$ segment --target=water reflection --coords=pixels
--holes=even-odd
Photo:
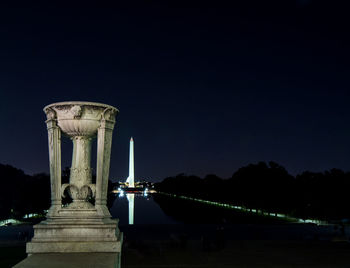
[[[133,225],[134,223],[134,216],[135,198],[135,193],[126,193],[126,195],[128,202],[128,221],[129,225]],[[120,187],[118,190],[119,194],[119,198],[123,198],[125,195],[125,191],[123,191]],[[144,196],[147,196],[147,192],[146,195]]]
[[[129,222],[133,222],[134,225],[147,224],[173,224],[178,222],[164,213],[159,204],[155,200],[155,195],[150,191],[145,192],[141,191],[136,193],[132,193],[124,191],[122,192],[117,189],[114,194],[115,199],[110,208],[110,212],[113,218],[119,219],[119,223],[121,226],[125,225],[129,225]],[[134,198],[127,196],[129,194]],[[129,214],[129,211],[134,213]],[[133,201],[133,203],[129,201]]]
[[[134,223],[134,217],[135,197],[135,193],[127,193],[126,195],[128,202],[128,216],[129,222],[128,220],[129,225],[133,225]],[[145,191],[142,192],[144,193],[139,192],[138,195],[142,196],[146,198],[147,198],[148,194],[148,190],[146,187]],[[123,194],[119,196],[122,197],[124,196],[124,192],[123,190]]]
[[[126,194],[128,201],[129,205],[128,209],[129,208],[128,212],[129,218],[128,216],[129,220],[129,225],[133,225],[134,223],[134,193],[128,193]]]

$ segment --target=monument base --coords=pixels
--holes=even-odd
[[[39,268],[43,267],[48,268],[63,268],[89,267],[100,268],[120,268],[120,253],[44,253],[40,254],[33,254],[14,266],[14,268]]]
[[[79,253],[87,252],[116,253],[121,252],[121,250],[123,235],[118,228],[118,221],[109,219],[87,219],[83,222],[79,220],[56,219],[54,220],[46,220],[34,226],[34,236],[31,242],[27,243],[26,247],[26,251],[28,254],[39,253]]]
[[[121,253],[122,237],[119,241],[115,242],[111,242],[103,241],[105,242],[93,241],[87,242],[79,241],[65,242],[61,241],[39,242],[33,242],[27,243],[26,248],[26,253],[30,255],[36,253],[90,253]]]

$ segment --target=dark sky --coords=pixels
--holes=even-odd
[[[48,171],[47,131],[42,107],[53,102],[71,100],[94,101],[113,105],[120,110],[114,134],[111,164],[111,178],[126,178],[128,174],[128,150],[130,135],[135,138],[135,177],[157,180],[180,173],[203,175],[212,173],[229,178],[239,167],[260,161],[275,161],[286,167],[293,175],[305,170],[321,171],[335,167],[350,171],[350,92],[350,44],[348,8],[336,1],[286,1],[231,1],[231,5],[218,1],[183,4],[179,1],[141,2],[129,1],[130,6],[121,5],[105,7],[86,5],[73,7],[47,6],[0,7],[0,163],[13,165],[30,174]],[[71,166],[71,144],[67,139],[63,145],[63,166]]]

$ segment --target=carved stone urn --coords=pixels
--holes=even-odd
[[[49,120],[56,116],[57,124],[63,134],[71,138],[73,142],[73,151],[72,164],[70,172],[70,180],[69,184],[63,184],[61,189],[62,197],[66,188],[67,188],[73,201],[68,208],[77,209],[85,209],[94,207],[86,200],[91,196],[95,197],[96,193],[96,188],[92,181],[91,156],[91,149],[92,139],[96,137],[102,122],[109,122],[111,128],[113,128],[116,114],[118,110],[114,107],[102,104],[82,102],[65,102],[48,105],[44,108]],[[104,141],[110,143],[111,136]]]
[[[122,234],[118,231],[118,220],[112,219],[106,206],[112,138],[112,134],[118,110],[109,105],[91,102],[70,101],[51,104],[44,108],[47,118],[46,122],[48,131],[51,191],[51,206],[48,212],[46,221],[34,226],[34,236],[31,242],[27,244],[27,253],[68,252],[120,252],[122,240]],[[61,139],[62,135],[70,138],[73,143],[73,155],[69,183],[61,185]],[[97,138],[96,184],[92,184],[91,153],[92,139]],[[62,207],[62,198],[65,192],[69,193],[73,201],[66,207]],[[92,197],[96,198],[94,205],[88,201]]]

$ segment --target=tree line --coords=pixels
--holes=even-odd
[[[159,191],[238,205],[270,212],[281,213],[300,218],[313,218],[323,220],[329,220],[350,219],[350,202],[348,193],[350,189],[350,173],[337,169],[333,169],[323,172],[314,172],[306,171],[295,176],[288,173],[284,167],[274,162],[261,162],[248,165],[239,169],[229,179],[224,179],[212,174],[208,175],[203,178],[197,176],[181,174],[166,178],[161,182],[155,184],[155,188]],[[11,166],[0,164],[0,219],[14,218],[21,219],[25,214],[34,213],[43,214],[50,206],[50,178],[48,174],[42,173],[34,175],[27,175],[21,170]],[[62,183],[69,183],[69,168],[65,168],[62,172]],[[109,193],[107,206],[112,207],[115,196]],[[117,184],[109,181],[109,190],[113,189]],[[68,203],[71,201],[68,196],[63,202]]]
[[[8,165],[0,164],[0,179],[1,183],[0,192],[0,220],[10,218],[21,219],[25,214],[34,213],[42,214],[44,210],[48,209],[50,205],[50,177],[46,174],[42,173],[31,176],[26,174],[21,170]]]
[[[33,213],[41,215],[45,215],[45,211],[50,208],[51,201],[50,180],[50,176],[45,173],[41,173],[33,175],[27,175],[21,170],[11,166],[0,164],[0,179],[1,183],[0,192],[0,220],[11,218],[18,219],[23,219],[23,216],[27,214]],[[62,170],[62,183],[68,183],[70,175],[70,168],[66,168]],[[109,193],[107,202],[107,206],[111,207],[113,203],[115,196]],[[63,204],[67,204],[72,201],[68,194],[65,194],[65,198],[63,198]],[[112,191],[114,185],[109,179],[108,189]],[[93,183],[97,177],[93,176]],[[93,199],[88,201],[94,202]]]
[[[256,164],[250,164],[237,170],[230,178],[224,179],[212,174],[208,175],[203,178],[197,176],[181,174],[173,177],[169,177],[158,183],[155,186],[158,191],[199,198],[207,200],[222,202],[270,212],[281,213],[296,217],[305,219],[310,218],[324,220],[333,220],[350,219],[350,202],[349,198],[350,182],[350,172],[345,172],[338,169],[333,169],[323,172],[314,172],[306,171],[296,176],[290,175],[284,167],[274,162],[260,162]]]

